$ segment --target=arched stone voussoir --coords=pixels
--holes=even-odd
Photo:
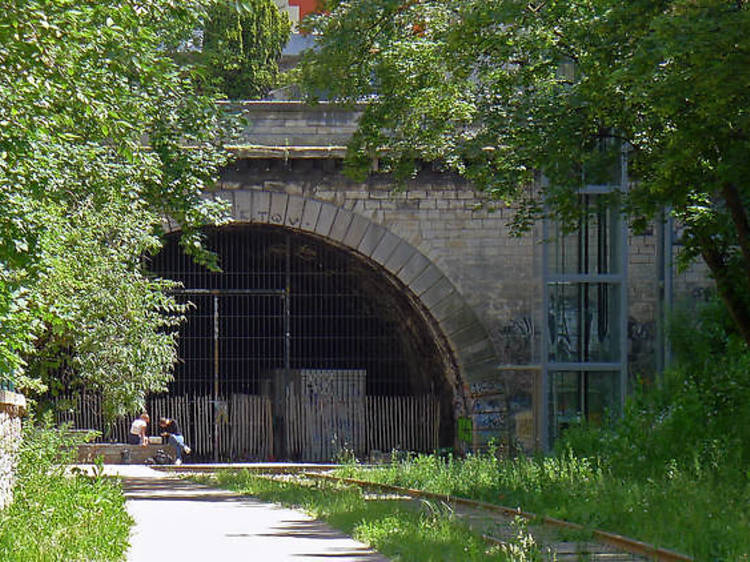
[[[465,382],[470,384],[474,383],[491,382],[497,382],[499,376],[499,372],[497,367],[497,363],[493,358],[481,362],[468,365],[461,364],[461,371]]]
[[[337,211],[330,229],[329,238],[339,243],[343,243],[354,217],[354,212],[341,208],[337,208]]]

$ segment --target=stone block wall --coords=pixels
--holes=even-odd
[[[329,147],[346,145],[357,128],[360,112],[348,110],[326,102],[320,102],[312,107],[295,101],[250,101],[225,103],[226,111],[239,114],[248,122],[242,133],[243,143],[255,146],[286,146],[291,147],[308,146]]]
[[[0,391],[0,510],[12,501],[12,492],[14,480],[15,455],[21,439],[21,417],[24,413],[26,404],[23,396],[18,394],[6,391]]]
[[[511,235],[509,226],[515,209],[494,204],[461,178],[426,163],[411,180],[399,185],[389,176],[374,174],[363,181],[352,181],[341,172],[345,146],[355,128],[362,107],[349,111],[325,103],[311,107],[291,102],[249,102],[229,105],[230,110],[243,114],[249,121],[241,142],[233,148],[239,160],[225,171],[214,192],[205,196],[228,200],[235,222],[270,224],[299,229],[359,253],[382,266],[418,298],[452,344],[461,370],[471,416],[486,416],[480,425],[497,434],[506,430],[510,418],[516,417],[516,427],[531,426],[539,421],[527,421],[531,401],[542,403],[537,374],[541,359],[543,233],[540,224],[519,238]],[[628,234],[629,252],[627,277],[628,359],[631,374],[654,373],[659,313],[661,309],[657,237],[654,229],[642,235]],[[711,283],[700,265],[674,279],[674,300],[704,298]],[[525,430],[526,441],[538,430]]]
[[[512,429],[508,419],[517,414],[531,414],[533,372],[502,369],[498,366],[539,364],[542,291],[541,278],[542,238],[541,227],[518,237],[511,234],[509,225],[515,209],[495,204],[458,177],[427,165],[411,180],[399,185],[389,176],[373,175],[359,183],[342,174],[341,160],[304,157],[282,159],[265,157],[262,150],[226,169],[212,196],[230,202],[235,221],[297,228],[364,255],[394,276],[422,303],[452,345],[462,376],[457,392],[456,413],[473,417],[476,438],[481,444],[492,438],[503,440]],[[533,442],[531,430],[525,441]]]

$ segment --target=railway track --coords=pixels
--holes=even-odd
[[[261,476],[276,477],[283,475],[302,478],[323,480],[345,484],[411,499],[437,501],[452,508],[457,517],[481,534],[487,542],[506,546],[513,538],[515,527],[512,523],[517,517],[527,522],[529,532],[552,560],[560,562],[579,560],[617,562],[630,562],[651,560],[661,562],[685,562],[694,560],[689,556],[614,533],[598,530],[589,530],[578,524],[491,503],[350,478],[340,477],[329,473],[336,465],[299,465],[289,464],[241,465],[184,465],[178,468],[169,466],[157,468],[171,472],[188,473],[203,473],[221,470],[249,470]]]

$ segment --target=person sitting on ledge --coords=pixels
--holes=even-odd
[[[135,445],[147,446],[149,442],[146,432],[147,427],[150,421],[149,415],[144,411],[141,415],[132,422],[128,436],[128,444]]]
[[[182,465],[182,453],[190,454],[191,450],[189,446],[185,444],[184,439],[176,420],[168,418],[160,418],[159,424],[162,437],[167,439],[168,444],[172,445],[175,449],[176,453],[175,465]]]

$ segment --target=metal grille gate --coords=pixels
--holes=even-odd
[[[179,354],[183,361],[177,368],[170,394],[211,394],[215,407],[213,418],[214,460],[219,454],[220,423],[225,406],[223,397],[239,393],[267,396],[273,402],[273,456],[285,458],[306,456],[290,444],[299,437],[290,433],[292,423],[288,413],[293,374],[316,369],[320,373],[341,373],[341,377],[354,370],[366,373],[366,394],[383,396],[404,396],[429,393],[427,388],[413,388],[414,360],[410,363],[404,349],[406,342],[393,309],[395,305],[382,297],[382,281],[375,272],[342,251],[307,236],[280,229],[239,227],[213,230],[208,233],[209,243],[220,257],[223,273],[210,272],[187,259],[172,238],[151,266],[152,272],[184,283],[184,296],[196,305],[181,333]],[[349,404],[344,409],[354,411],[360,404]]]
[[[204,387],[202,394],[208,394],[206,373],[210,371],[212,375],[210,392],[212,408],[210,418],[212,422],[211,437],[214,462],[218,461],[220,456],[221,424],[229,421],[227,396],[248,395],[258,394],[257,380],[246,376],[252,366],[247,364],[260,359],[265,365],[265,371],[272,371],[281,365],[287,374],[289,370],[290,337],[289,326],[289,290],[285,289],[184,289],[179,294],[195,305],[196,311],[190,316],[197,321],[186,326],[194,325],[197,332],[191,332],[188,327],[181,333],[179,357],[183,358],[184,372],[189,375],[177,381],[194,388]],[[210,342],[205,333],[205,328],[209,323],[212,327]],[[280,442],[276,446],[276,450],[285,450],[285,444]],[[200,373],[204,376],[190,378],[189,373]],[[253,356],[247,353],[248,347],[257,352]],[[206,427],[196,428],[197,434]],[[278,427],[274,434],[279,435]]]

